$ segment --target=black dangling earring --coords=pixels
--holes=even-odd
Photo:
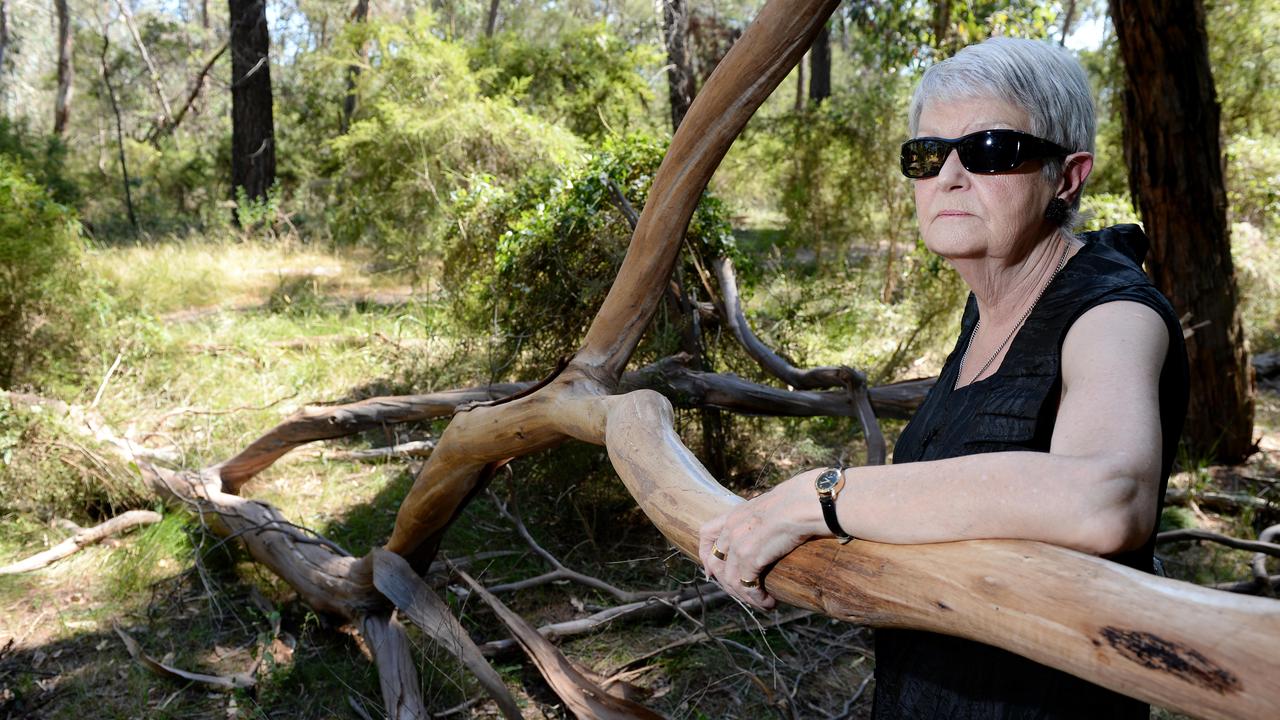
[[[1066,200],[1060,197],[1054,197],[1048,204],[1044,214],[1046,220],[1056,226],[1061,226],[1065,224],[1070,214],[1070,207]]]

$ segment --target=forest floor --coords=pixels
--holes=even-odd
[[[0,566],[45,549],[69,535],[54,515],[86,524],[135,507],[161,509],[164,520],[35,572],[0,577],[0,718],[362,718],[383,715],[376,674],[355,636],[309,611],[282,581],[251,561],[238,545],[213,536],[181,509],[163,509],[143,491],[132,470],[46,414],[0,403],[0,468],[5,492],[24,492],[25,508],[0,519]],[[117,431],[144,445],[178,447],[181,467],[203,467],[229,457],[301,406],[475,385],[496,374],[483,341],[458,339],[446,306],[430,288],[413,290],[397,275],[372,271],[365,257],[304,247],[196,242],[99,250],[93,261],[133,312],[116,357],[104,360],[100,382],[58,399],[94,409]],[[640,701],[673,718],[863,718],[870,712],[873,631],[790,609],[767,615],[721,605],[658,622],[621,623],[559,643],[568,657],[604,676],[623,668]],[[517,462],[493,483],[494,496],[478,496],[447,535],[442,553],[452,558],[490,557],[471,563],[471,572],[488,586],[538,575],[549,570],[497,507],[496,497],[513,504],[536,541],[571,568],[633,590],[681,588],[699,577],[695,564],[675,554],[630,499],[599,448],[573,444]],[[253,480],[245,494],[278,506],[287,517],[360,555],[384,540],[420,460],[350,460],[342,451],[439,437],[443,423],[409,425],[296,451]],[[1244,467],[1214,468],[1186,459],[1174,483],[1192,494],[1166,521],[1252,539],[1276,518],[1275,506],[1239,511],[1194,501],[1219,491],[1273,500],[1280,477],[1280,396],[1265,390],[1259,398],[1260,451]],[[734,419],[732,488],[753,493],[822,457],[832,445],[859,446],[844,421]],[[412,630],[427,704],[436,717],[498,717],[467,672]],[[504,600],[534,625],[575,618],[618,602],[591,588],[560,582],[504,595]],[[1204,584],[1249,579],[1249,554],[1197,542],[1160,547],[1170,575]],[[522,656],[502,653],[494,663],[531,718],[566,716],[562,706]],[[215,675],[250,673],[257,679],[253,689],[220,692],[155,676],[132,660],[118,632],[129,633],[151,657],[181,669]],[[445,576],[432,580],[480,643],[507,637],[499,621]],[[699,447],[696,417],[681,412],[690,447]],[[891,441],[901,425],[885,425]]]

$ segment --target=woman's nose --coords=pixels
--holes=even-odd
[[[948,188],[963,187],[968,185],[969,175],[960,160],[958,149],[951,148],[946,157],[937,177],[938,181]]]

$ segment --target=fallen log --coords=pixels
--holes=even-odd
[[[129,511],[93,527],[77,529],[72,536],[52,547],[25,559],[0,568],[0,575],[6,575],[27,572],[46,567],[83,549],[115,535],[120,534],[139,526],[157,523],[163,518],[159,513],[141,510]]]

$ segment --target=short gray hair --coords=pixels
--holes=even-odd
[[[991,97],[1008,102],[1024,110],[1030,118],[1030,133],[1058,144],[1073,152],[1094,152],[1096,123],[1094,103],[1085,71],[1069,50],[1050,42],[1008,37],[993,37],[983,42],[965,47],[955,55],[928,68],[913,93],[909,113],[909,129],[912,136],[917,135],[921,113],[926,102]],[[1045,161],[1045,179],[1054,183],[1061,177],[1062,163],[1057,161]],[[1077,196],[1073,208],[1077,208],[1081,197]]]

